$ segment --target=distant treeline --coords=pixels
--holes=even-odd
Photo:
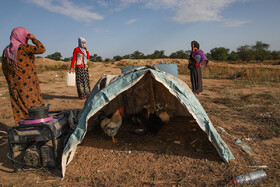
[[[245,62],[254,61],[258,61],[262,62],[265,60],[280,60],[280,51],[270,51],[269,48],[269,44],[264,43],[260,41],[257,41],[255,45],[249,46],[251,45],[246,45],[238,47],[236,51],[231,51],[231,53],[229,49],[223,47],[219,47],[211,49],[210,51],[211,52],[206,54],[207,58],[211,60],[220,61],[247,61]],[[165,58],[169,58],[188,59],[191,52],[191,50],[186,50],[188,51],[181,50],[171,53],[171,55],[167,56],[164,54],[165,50],[155,50],[153,54],[144,55],[142,52],[138,51],[133,52],[132,54],[121,56],[114,56],[113,59],[117,61],[124,59],[152,59]]]
[[[72,59],[72,57],[62,59],[62,56],[60,52],[56,52],[52,54],[46,56],[45,58],[47,58],[57,61],[71,61]],[[97,62],[102,61],[102,57],[101,57],[96,54],[92,55],[94,56],[90,56],[90,61]],[[43,58],[39,56],[38,56],[37,58]]]
[[[256,61],[262,62],[265,60],[280,60],[280,51],[270,51],[269,48],[270,45],[262,42],[258,40],[255,45],[249,45],[239,46],[236,51],[230,51],[229,49],[222,47],[218,47],[211,49],[209,53],[206,54],[209,60],[222,61],[241,61],[245,62]],[[112,60],[119,61],[123,59],[154,59],[169,58],[184,59],[188,59],[191,52],[190,50],[185,51],[181,50],[171,53],[171,55],[167,56],[164,50],[155,50],[154,53],[146,55],[139,51],[135,51],[131,54],[128,54],[123,56],[117,55],[112,58],[114,59],[105,58],[104,61],[108,61]],[[57,61],[70,61],[72,57],[62,59],[61,53],[56,52],[45,57]],[[90,56],[90,61],[96,62],[103,61],[102,57],[96,54],[92,55],[94,56]],[[41,58],[39,55],[37,58]],[[1,56],[0,59],[1,61]]]

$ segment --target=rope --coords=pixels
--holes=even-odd
[[[0,144],[0,147],[8,143],[8,138],[7,140],[3,140],[4,142]],[[0,131],[0,133],[2,133],[6,135],[7,135],[7,132],[5,131]],[[4,136],[0,136],[0,140],[2,140]],[[7,136],[6,137],[7,139]]]

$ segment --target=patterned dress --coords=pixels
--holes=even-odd
[[[80,98],[87,98],[90,94],[90,84],[88,68],[86,66],[84,67],[76,67],[76,85],[79,99]]]
[[[34,61],[35,59],[34,54],[41,54],[45,52],[45,48],[43,44],[36,39],[31,40],[36,45],[25,44],[21,44],[18,49],[16,63],[10,63],[10,58],[9,60],[4,50],[2,57],[2,69],[8,84],[12,108],[16,125],[23,119],[27,119],[28,115],[27,107],[41,105],[43,104],[43,101],[39,85],[39,81],[36,72]]]

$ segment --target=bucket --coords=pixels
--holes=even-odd
[[[75,86],[76,85],[75,82],[75,72],[67,72],[66,75],[66,86]]]

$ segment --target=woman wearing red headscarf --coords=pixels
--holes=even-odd
[[[26,29],[22,27],[18,27],[13,29],[10,38],[10,44],[4,49],[2,57],[2,69],[8,84],[12,108],[16,125],[23,119],[28,118],[28,113],[27,108],[31,106],[42,105],[43,103],[38,78],[36,72],[34,61],[35,59],[34,54],[41,54],[45,52],[45,48],[43,44],[35,38],[35,36]],[[31,40],[34,45],[27,44],[29,39]]]

